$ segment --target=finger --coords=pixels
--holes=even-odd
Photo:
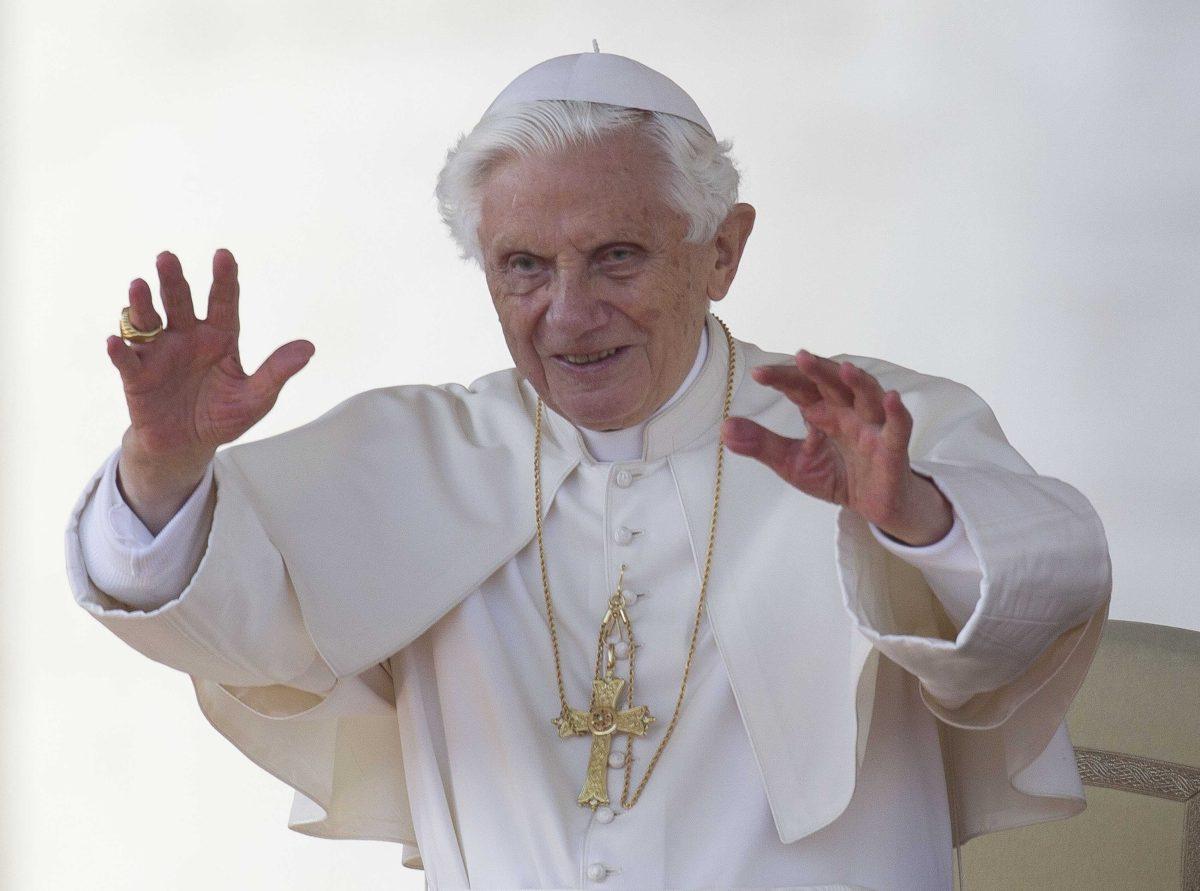
[[[823,396],[833,404],[850,408],[853,404],[853,392],[840,378],[838,372],[838,363],[826,358],[814,355],[803,349],[796,354],[795,365],[812,378]]]
[[[773,470],[784,479],[794,484],[793,473],[799,458],[815,452],[825,435],[812,428],[804,439],[795,439],[782,436],[747,418],[731,417],[724,422],[721,429],[722,440],[731,451],[758,460]]]
[[[238,280],[238,267],[232,253],[226,249],[218,249],[213,256],[213,281],[209,295],[206,320],[216,326],[225,329],[235,331],[239,330],[238,308],[240,287]]]
[[[288,379],[305,366],[315,351],[315,347],[311,342],[304,340],[296,340],[280,346],[270,355],[250,377],[250,382],[264,395],[274,399]]]
[[[864,421],[871,424],[880,425],[885,422],[886,416],[882,401],[883,391],[877,380],[871,375],[852,363],[847,361],[840,364],[839,369],[840,379],[854,391],[854,408],[859,417]]]
[[[913,417],[903,402],[897,390],[889,390],[884,395],[882,403],[887,416],[883,429],[883,440],[886,446],[894,451],[906,453],[913,428]]]
[[[153,306],[151,290],[146,280],[139,278],[131,281],[128,292],[130,309],[130,322],[138,329],[147,331],[156,329],[161,323],[161,318]]]
[[[106,341],[106,350],[110,359],[124,380],[136,373],[141,368],[141,360],[136,350],[126,344],[120,336],[110,335]]]
[[[169,252],[161,252],[155,260],[160,284],[160,294],[166,312],[168,327],[186,331],[196,323],[189,284],[184,277],[181,265],[177,257]]]
[[[823,398],[816,384],[800,369],[794,365],[764,365],[753,368],[751,372],[753,379],[759,383],[773,388],[782,393],[793,402],[802,407],[808,407],[818,402]]]

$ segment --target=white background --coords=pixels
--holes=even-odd
[[[872,355],[968,384],[992,405],[1011,442],[1039,472],[1067,480],[1091,499],[1106,525],[1116,582],[1111,617],[1200,628],[1198,284],[1200,9],[1195,3],[1085,2],[967,4],[518,2],[494,3],[63,1],[12,0],[3,8],[2,83],[2,473],[3,887],[16,889],[421,888],[421,874],[401,868],[398,845],[311,839],[285,829],[291,791],[247,760],[203,721],[185,675],[151,664],[75,606],[65,580],[62,529],[85,480],[118,443],[127,422],[119,378],[104,352],[132,277],[152,277],[156,252],[178,252],[202,307],[213,250],[232,248],[242,268],[243,358],[251,370],[278,344],[304,336],[318,349],[249,440],[301,425],[356,391],[399,383],[465,381],[510,363],[479,272],[459,259],[435,214],[433,183],[447,148],[515,74],[549,56],[600,48],[643,60],[683,85],[734,149],[759,219],[732,294],[717,308],[737,336],[771,349]]]

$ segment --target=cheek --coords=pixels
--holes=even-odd
[[[666,324],[676,326],[689,314],[689,309],[692,303],[693,283],[689,270],[680,263],[674,263],[670,277],[659,286],[658,317]]]
[[[509,351],[518,367],[525,374],[532,374],[540,368],[537,352],[533,341],[537,318],[536,312],[532,311],[532,307],[522,305],[520,298],[504,298],[495,302],[497,314]]]
[[[494,292],[492,296],[494,309],[500,322],[506,333],[519,331],[524,325],[522,316],[528,314],[522,312],[522,303],[520,298],[509,293],[504,292],[498,293]]]

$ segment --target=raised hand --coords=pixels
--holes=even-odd
[[[177,258],[167,251],[157,257],[157,269],[167,321],[164,331],[150,342],[127,344],[116,334],[107,339],[108,355],[120,373],[130,416],[133,440],[147,454],[175,457],[215,451],[218,446],[238,438],[272,409],[285,382],[305,365],[316,348],[306,340],[291,341],[275,350],[251,376],[242,369],[238,349],[239,330],[237,265],[231,252],[222,249],[215,252],[206,319],[195,318],[190,289]],[[135,326],[146,331],[162,323],[153,306],[149,285],[139,277],[129,287],[130,318]]]
[[[758,366],[751,371],[756,382],[777,389],[798,406],[809,432],[802,440],[781,436],[744,417],[729,417],[722,429],[722,439],[732,451],[761,461],[794,487],[812,496],[853,510],[888,534],[906,544],[925,545],[941,539],[953,523],[952,505],[931,480],[912,471],[907,452],[913,420],[896,390],[885,391],[873,376],[848,361],[840,363],[800,350],[794,364]]]
[[[238,267],[231,252],[221,249],[214,254],[206,319],[195,318],[191,293],[177,257],[166,251],[156,261],[162,302],[168,319],[163,331],[149,342],[128,344],[116,334],[107,339],[107,353],[121,375],[131,423],[124,436],[119,473],[125,496],[145,522],[149,513],[156,520],[169,517],[199,480],[219,445],[236,440],[272,409],[285,382],[306,364],[316,348],[307,340],[292,341],[277,348],[252,375],[245,374],[239,357]],[[162,322],[152,303],[149,284],[139,277],[129,287],[130,321],[140,330],[151,330]]]

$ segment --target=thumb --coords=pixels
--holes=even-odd
[[[278,347],[259,367],[250,377],[249,381],[254,387],[262,392],[275,395],[292,376],[305,366],[315,351],[315,347],[311,342],[304,340],[296,340]]]

